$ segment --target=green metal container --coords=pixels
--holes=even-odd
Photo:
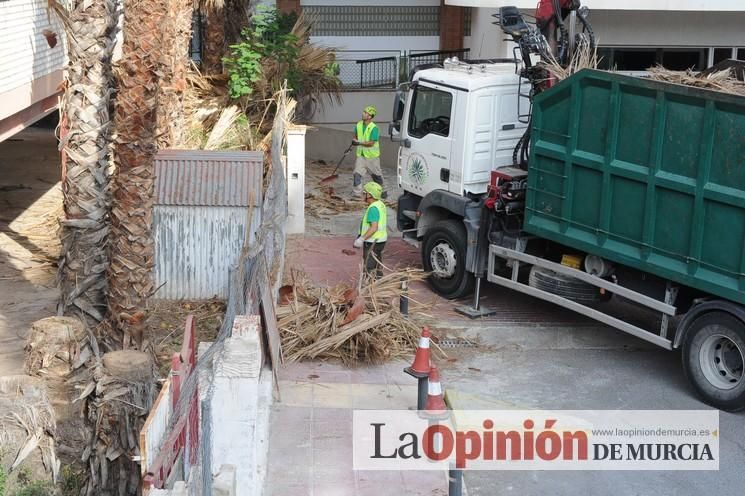
[[[525,230],[530,233],[745,305],[745,97],[586,69],[536,97],[534,103]]]

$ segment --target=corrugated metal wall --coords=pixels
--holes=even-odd
[[[258,152],[181,151],[167,150],[159,153],[155,161],[156,181],[156,202],[153,213],[153,222],[156,258],[154,276],[156,287],[160,288],[154,297],[158,299],[205,299],[214,297],[227,298],[230,269],[236,264],[245,240],[252,244],[256,241],[256,233],[261,221],[261,198],[263,167],[263,155]]]
[[[0,0],[0,94],[12,90],[62,68],[65,60],[64,37],[64,30],[52,11],[47,15],[47,0]],[[57,33],[58,43],[54,49],[49,47],[43,34],[45,28]]]

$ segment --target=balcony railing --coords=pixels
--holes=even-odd
[[[392,51],[337,51],[338,76],[344,89],[394,89],[402,82],[406,82],[414,68],[429,64],[442,64],[446,58],[457,57],[461,59],[467,59],[470,53],[469,49],[450,51],[412,51],[408,52]]]

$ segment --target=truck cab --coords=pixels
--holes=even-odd
[[[397,225],[406,240],[421,247],[425,268],[434,273],[432,283],[440,294],[452,298],[470,293],[473,273],[477,273],[486,263],[476,252],[481,206],[493,179],[492,172],[513,166],[513,153],[529,122],[520,116],[521,106],[526,112],[530,109],[527,99],[521,97],[520,63],[514,60],[492,63],[471,64],[449,58],[441,68],[428,68],[415,73],[406,93],[399,92],[391,130],[392,139],[400,142],[397,169],[398,182],[404,193],[399,199]]]
[[[408,193],[422,197],[435,190],[446,191],[458,196],[481,195],[486,193],[491,170],[512,165],[513,150],[528,124],[520,121],[518,114],[518,92],[520,80],[515,63],[471,64],[450,60],[445,63],[443,68],[430,68],[415,73],[406,98],[403,114],[397,117],[401,144],[398,155],[398,184]]]

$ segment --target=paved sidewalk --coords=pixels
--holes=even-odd
[[[416,405],[416,386],[412,378],[401,372],[405,364],[401,362],[381,366],[350,370],[338,365],[323,363],[308,363],[292,364],[282,368],[279,373],[281,400],[272,406],[269,460],[266,493],[270,496],[379,496],[384,495],[447,496],[446,474],[442,472],[388,471],[354,471],[352,465],[352,421],[353,409],[408,409]]]

